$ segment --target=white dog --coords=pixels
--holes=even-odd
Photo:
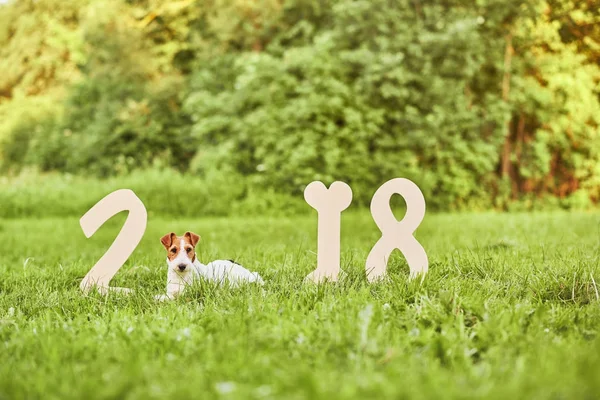
[[[182,237],[178,237],[175,233],[169,233],[161,238],[161,242],[167,252],[167,262],[168,266],[167,283],[167,295],[156,296],[159,300],[171,299],[175,298],[182,292],[186,285],[191,284],[195,278],[201,277],[211,281],[222,283],[226,281],[233,286],[237,286],[239,283],[248,282],[254,282],[262,285],[264,282],[258,273],[249,271],[240,265],[230,260],[217,260],[205,265],[201,263],[196,257],[195,248],[201,237],[193,232],[186,232]]]

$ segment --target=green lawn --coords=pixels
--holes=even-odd
[[[406,282],[408,268],[399,253],[390,260],[390,281],[369,286],[364,276],[365,257],[380,235],[368,213],[343,213],[342,238],[342,263],[349,276],[340,284],[319,286],[302,285],[302,278],[314,268],[316,260],[316,217],[170,220],[151,217],[143,241],[112,283],[139,290],[132,296],[84,297],[77,288],[83,276],[110,245],[125,217],[119,215],[86,240],[76,219],[0,220],[0,399],[39,398],[47,399],[92,398],[162,399],[207,398],[356,399],[407,398],[524,398],[580,399],[600,397],[600,303],[595,282],[600,283],[600,214],[503,214],[427,215],[417,235],[429,254],[430,272],[422,285]],[[176,302],[156,303],[152,297],[165,289],[166,267],[160,237],[167,232],[192,230],[202,235],[201,259],[233,258],[264,275],[266,286],[230,290],[200,283]]]

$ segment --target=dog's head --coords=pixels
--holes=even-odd
[[[167,252],[167,261],[169,268],[178,273],[187,273],[192,267],[192,265],[196,258],[195,248],[200,239],[200,236],[192,232],[187,232],[182,236],[180,237],[172,232],[165,235],[160,239]]]

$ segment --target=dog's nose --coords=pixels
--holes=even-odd
[[[180,264],[179,263],[178,268],[180,271],[184,271],[186,268],[186,264]]]

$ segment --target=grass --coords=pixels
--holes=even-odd
[[[316,266],[316,217],[165,220],[151,217],[143,241],[111,284],[138,289],[133,295],[83,296],[77,287],[82,277],[110,245],[125,217],[120,215],[86,240],[76,218],[0,220],[0,399],[32,398],[57,399],[168,399],[199,398],[266,399],[503,398],[543,399],[598,398],[600,391],[599,289],[600,214],[588,213],[427,215],[417,234],[430,256],[430,271],[422,285],[405,280],[408,269],[401,255],[393,253],[388,282],[368,285],[364,277],[364,260],[380,234],[367,212],[344,213],[342,232],[342,264],[348,276],[342,283],[318,286],[302,285],[302,278]],[[201,259],[233,258],[264,275],[266,286],[231,290],[200,283],[175,303],[156,303],[151,297],[164,290],[166,272],[160,235],[172,231],[194,230],[202,235]]]

